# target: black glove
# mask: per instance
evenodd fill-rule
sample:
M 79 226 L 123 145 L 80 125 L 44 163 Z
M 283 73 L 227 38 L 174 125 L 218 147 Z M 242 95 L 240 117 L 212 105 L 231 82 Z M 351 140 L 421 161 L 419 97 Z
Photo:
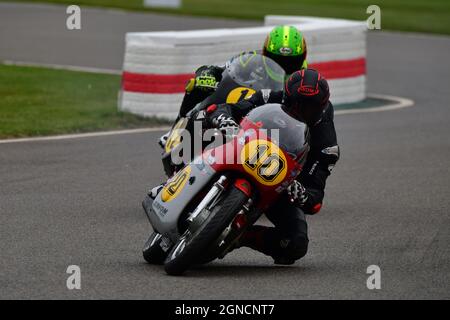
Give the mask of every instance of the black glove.
M 224 135 L 230 137 L 234 136 L 238 133 L 240 128 L 239 126 L 234 119 L 228 116 L 222 114 L 212 120 L 214 127 L 218 128 Z
M 299 181 L 295 180 L 288 186 L 287 191 L 287 193 L 289 197 L 290 201 L 301 207 L 305 204 L 308 199 L 308 196 L 304 187 Z

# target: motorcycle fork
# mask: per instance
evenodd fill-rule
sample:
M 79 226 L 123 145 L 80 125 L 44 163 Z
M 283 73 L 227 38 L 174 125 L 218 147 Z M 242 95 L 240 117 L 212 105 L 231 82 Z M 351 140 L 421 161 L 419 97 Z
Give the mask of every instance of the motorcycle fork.
M 225 189 L 227 180 L 226 176 L 222 175 L 217 182 L 213 185 L 211 189 L 205 196 L 191 215 L 186 219 L 190 222 L 193 222 L 197 218 L 201 212 L 205 209 L 209 210 L 215 206 L 221 195 Z
M 208 218 L 208 214 L 200 214 L 203 213 L 209 213 L 210 209 L 214 207 L 225 189 L 227 185 L 227 177 L 223 175 L 214 183 L 212 187 L 204 197 L 203 199 L 196 208 L 193 213 L 190 214 L 186 220 L 189 224 L 189 226 L 186 230 L 181 237 L 189 237 L 190 234 Z M 170 250 L 173 245 L 172 241 L 167 237 L 163 236 L 160 246 L 166 252 Z M 195 219 L 199 217 L 199 215 L 201 219 Z

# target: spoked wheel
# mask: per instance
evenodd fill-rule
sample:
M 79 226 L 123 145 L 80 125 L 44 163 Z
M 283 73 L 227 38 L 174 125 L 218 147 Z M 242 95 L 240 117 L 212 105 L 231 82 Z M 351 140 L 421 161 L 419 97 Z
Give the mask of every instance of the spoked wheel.
M 150 264 L 154 264 L 161 265 L 163 264 L 165 259 L 166 259 L 167 254 L 161 247 L 162 235 L 156 232 L 153 232 L 150 236 L 143 248 L 143 256 L 146 261 Z
M 236 215 L 249 198 L 241 191 L 232 186 L 222 197 L 217 204 L 211 211 L 208 216 L 200 225 L 196 225 L 195 230 L 188 229 L 180 238 L 170 251 L 164 263 L 167 274 L 172 275 L 180 275 L 184 272 L 191 266 L 198 263 L 208 246 L 218 238 Z

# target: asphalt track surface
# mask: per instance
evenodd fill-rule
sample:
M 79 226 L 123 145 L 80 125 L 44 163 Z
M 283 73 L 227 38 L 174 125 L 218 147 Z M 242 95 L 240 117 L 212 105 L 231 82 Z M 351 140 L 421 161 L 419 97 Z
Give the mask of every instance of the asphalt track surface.
M 415 100 L 415 107 L 386 112 L 345 115 L 335 117 L 342 157 L 327 185 L 325 206 L 318 216 L 309 217 L 310 246 L 308 255 L 293 266 L 283 267 L 273 265 L 271 259 L 248 249 L 234 251 L 224 259 L 190 271 L 183 277 L 167 277 L 161 267 L 146 265 L 141 256 L 141 248 L 151 229 L 140 206 L 146 188 L 163 180 L 156 142 L 159 132 L 79 139 L 5 144 L 0 146 L 0 298 L 62 298 L 231 299 L 251 298 L 262 299 L 360 298 L 377 299 L 450 298 L 450 240 L 449 193 L 450 126 L 448 53 L 450 49 L 450 38 L 377 32 L 369 34 L 368 56 L 369 92 L 402 96 Z M 109 29 L 86 35 L 79 43 L 91 43 L 92 47 L 74 45 L 70 51 L 64 44 L 65 31 L 28 29 L 37 37 L 33 45 L 24 43 L 26 23 L 20 31 L 21 39 L 4 31 L 5 5 L 0 3 L 1 58 L 31 61 L 63 63 L 116 68 L 121 55 L 105 58 L 104 53 L 120 44 L 120 40 L 113 40 L 101 50 L 94 41 Z M 131 18 L 126 27 L 124 21 L 117 22 L 124 29 L 136 30 L 140 27 L 161 29 L 171 20 L 171 28 L 204 27 L 239 23 L 152 15 L 148 27 Z M 66 287 L 66 268 L 72 264 L 81 266 L 82 290 L 69 291 Z M 381 267 L 381 290 L 368 290 L 366 268 L 374 264 Z M 10 6 L 16 15 L 27 14 L 29 26 L 53 24 L 51 14 L 42 22 L 24 7 Z M 41 40 L 54 43 L 53 57 L 45 57 Z M 92 11 L 92 15 L 106 21 L 110 12 Z M 19 19 L 13 17 L 5 24 L 10 26 Z M 15 45 L 5 52 L 5 43 Z M 19 52 L 21 44 L 28 52 Z
M 81 7 L 81 30 L 67 30 L 66 25 L 66 6 L 0 3 L 0 60 L 11 60 L 31 62 L 113 69 L 121 69 L 124 55 L 125 32 L 180 30 L 235 27 L 260 25 L 262 23 L 217 19 L 184 17 L 143 13 L 135 13 L 116 10 L 93 9 Z

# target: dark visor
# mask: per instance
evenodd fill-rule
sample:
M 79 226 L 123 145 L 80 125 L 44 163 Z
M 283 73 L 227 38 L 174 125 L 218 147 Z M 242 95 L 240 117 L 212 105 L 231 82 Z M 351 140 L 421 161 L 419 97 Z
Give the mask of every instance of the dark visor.
M 265 55 L 273 60 L 281 66 L 285 71 L 288 75 L 293 73 L 296 71 L 300 70 L 303 64 L 304 58 L 304 54 L 299 56 L 284 56 L 271 53 L 266 51 Z

